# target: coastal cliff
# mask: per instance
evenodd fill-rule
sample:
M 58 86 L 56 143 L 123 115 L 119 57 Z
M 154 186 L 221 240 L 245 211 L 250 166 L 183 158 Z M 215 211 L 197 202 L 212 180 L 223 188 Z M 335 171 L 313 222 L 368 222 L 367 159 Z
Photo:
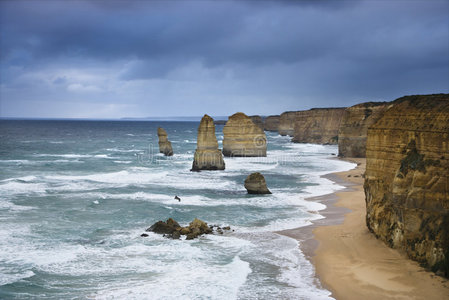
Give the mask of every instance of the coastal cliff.
M 404 250 L 411 259 L 415 260 L 441 274 L 447 276 L 449 271 L 449 94 L 408 96 L 397 99 L 378 121 L 368 129 L 366 152 L 367 162 L 364 187 L 366 204 L 366 222 L 369 230 L 391 247 Z
M 346 108 L 315 108 L 310 110 L 297 112 L 295 121 L 292 142 L 299 143 L 333 144 L 337 144 L 338 140 L 338 132 L 341 121 Z
M 225 170 L 225 165 L 222 153 L 218 148 L 218 144 L 215 133 L 215 127 L 214 122 L 212 118 L 206 114 L 203 117 L 198 128 L 197 148 L 194 155 L 194 159 L 192 167 L 192 171 L 207 170 Z
M 171 156 L 173 155 L 173 151 L 172 146 L 170 141 L 168 140 L 166 131 L 163 128 L 159 127 L 157 132 L 158 136 L 158 140 L 159 148 L 160 153 L 162 153 L 166 156 Z
M 273 115 L 266 117 L 264 121 L 264 130 L 267 131 L 278 131 L 279 124 L 280 120 L 280 116 L 278 115 Z
M 267 148 L 266 141 L 266 136 L 263 130 L 259 127 L 246 115 L 243 113 L 239 112 L 229 117 L 229 118 L 223 129 L 223 156 L 230 156 L 257 157 L 261 156 L 265 157 Z
M 349 107 L 345 110 L 338 133 L 338 141 L 339 157 L 357 157 L 361 158 L 366 156 L 366 144 L 368 128 L 381 118 L 383 114 L 393 104 L 386 102 L 366 102 Z

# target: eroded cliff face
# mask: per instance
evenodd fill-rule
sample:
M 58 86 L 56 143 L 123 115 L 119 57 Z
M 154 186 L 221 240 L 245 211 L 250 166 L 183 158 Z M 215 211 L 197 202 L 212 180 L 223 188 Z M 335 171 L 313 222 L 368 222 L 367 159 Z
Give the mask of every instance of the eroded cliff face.
M 338 141 L 339 157 L 366 157 L 366 144 L 368 128 L 381 118 L 383 114 L 393 104 L 385 102 L 367 102 L 352 106 L 346 109 L 343 116 L 338 133 Z
M 172 146 L 170 141 L 168 140 L 166 131 L 163 128 L 159 127 L 157 132 L 159 141 L 158 140 L 160 154 L 161 153 L 162 153 L 166 156 L 171 156 L 173 155 L 173 151 Z
M 402 249 L 413 259 L 446 276 L 449 271 L 449 93 L 438 95 L 414 96 L 403 97 L 393 102 L 393 106 L 374 124 L 368 130 L 366 154 L 367 162 L 364 187 L 366 200 L 366 220 L 368 228 L 380 239 L 386 242 L 390 247 Z
M 280 116 L 278 115 L 273 115 L 266 117 L 264 121 L 264 130 L 267 131 L 278 131 L 279 124 L 280 120 Z
M 317 108 L 309 110 L 297 112 L 294 127 L 294 134 L 292 142 L 301 143 L 330 144 L 337 144 L 338 140 L 338 131 L 345 109 L 346 108 Z
M 200 123 L 198 130 L 197 144 L 197 148 L 194 155 L 194 159 L 192 167 L 192 171 L 207 170 L 225 170 L 225 165 L 222 153 L 218 148 L 218 144 L 215 133 L 215 127 L 214 122 L 212 118 L 206 114 L 203 117 Z
M 223 129 L 223 156 L 234 156 L 253 157 L 266 156 L 266 136 L 264 132 L 261 128 L 254 124 L 252 120 L 248 116 L 240 112 L 229 117 L 227 122 Z

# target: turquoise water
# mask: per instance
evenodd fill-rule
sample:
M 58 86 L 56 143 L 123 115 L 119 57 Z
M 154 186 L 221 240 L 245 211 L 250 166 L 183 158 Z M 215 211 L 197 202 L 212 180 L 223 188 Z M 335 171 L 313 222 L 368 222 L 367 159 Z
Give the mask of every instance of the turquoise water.
M 226 171 L 190 172 L 195 148 L 198 122 L 68 121 L 0 121 L 0 240 L 0 298 L 99 299 L 329 299 L 330 292 L 322 288 L 314 277 L 313 267 L 299 250 L 297 241 L 277 234 L 273 231 L 305 226 L 321 217 L 318 212 L 326 206 L 305 198 L 332 192 L 343 187 L 319 177 L 323 174 L 353 168 L 352 164 L 330 158 L 338 151 L 336 146 L 289 143 L 289 138 L 267 132 L 268 158 L 225 158 Z M 211 224 L 230 225 L 234 231 L 221 235 L 208 235 L 193 241 L 167 239 L 152 233 L 146 239 L 139 236 L 153 223 L 170 217 L 185 225 L 197 217 Z M 242 184 L 247 175 L 256 170 L 264 175 L 273 195 L 248 195 Z M 168 159 L 157 152 L 157 126 L 165 128 L 176 154 Z M 217 126 L 217 137 L 221 148 L 222 126 Z M 176 194 L 181 198 L 181 203 L 173 199 Z

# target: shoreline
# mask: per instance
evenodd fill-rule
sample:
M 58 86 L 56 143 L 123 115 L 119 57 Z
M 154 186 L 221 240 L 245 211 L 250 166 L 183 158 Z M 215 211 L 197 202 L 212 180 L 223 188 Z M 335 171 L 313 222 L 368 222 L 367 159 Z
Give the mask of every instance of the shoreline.
M 308 200 L 316 201 L 325 204 L 326 208 L 319 212 L 325 218 L 312 221 L 312 225 L 278 232 L 278 233 L 295 239 L 299 242 L 301 250 L 314 266 L 317 284 L 327 289 L 332 293 L 332 297 L 338 299 L 442 299 L 449 298 L 449 280 L 439 276 L 420 267 L 418 263 L 409 259 L 398 250 L 390 248 L 368 231 L 365 222 L 365 204 L 362 175 L 365 171 L 365 158 L 344 159 L 342 160 L 357 163 L 356 168 L 347 171 L 328 174 L 323 176 L 346 188 L 324 196 L 308 198 Z

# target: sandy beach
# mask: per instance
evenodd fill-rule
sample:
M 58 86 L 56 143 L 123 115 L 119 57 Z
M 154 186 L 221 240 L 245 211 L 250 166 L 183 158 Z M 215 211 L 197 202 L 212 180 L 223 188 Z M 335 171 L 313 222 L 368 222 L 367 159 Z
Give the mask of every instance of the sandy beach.
M 449 281 L 422 268 L 417 263 L 406 258 L 405 254 L 388 247 L 381 241 L 376 239 L 368 230 L 365 224 L 365 206 L 362 176 L 365 170 L 365 159 L 350 159 L 358 164 L 356 168 L 349 171 L 332 174 L 327 177 L 347 188 L 342 191 L 316 199 L 327 205 L 327 209 L 320 213 L 327 218 L 315 222 L 312 226 L 281 232 L 282 234 L 299 239 L 303 251 L 311 260 L 315 266 L 317 277 L 323 286 L 331 291 L 334 298 L 341 299 L 449 299 Z

